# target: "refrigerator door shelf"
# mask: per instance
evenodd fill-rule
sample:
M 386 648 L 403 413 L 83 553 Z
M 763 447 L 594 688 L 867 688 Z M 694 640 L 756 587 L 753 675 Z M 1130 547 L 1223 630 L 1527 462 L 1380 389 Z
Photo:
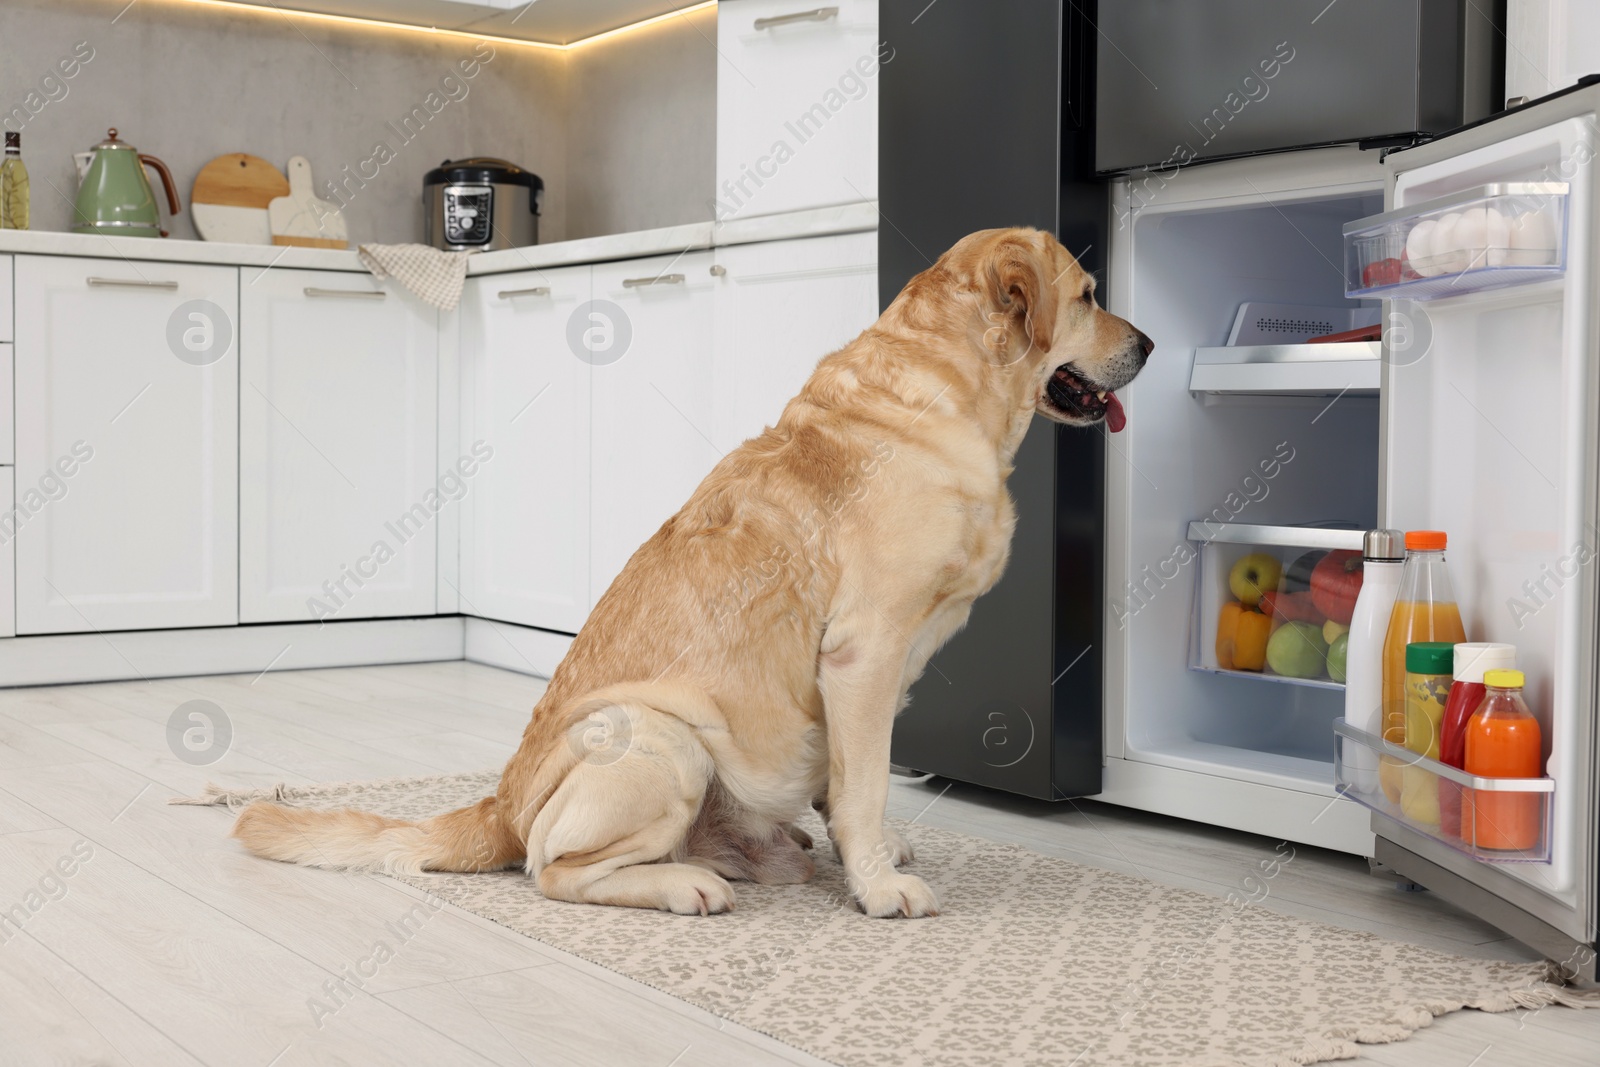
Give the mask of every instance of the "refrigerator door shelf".
M 1559 278 L 1566 268 L 1566 223 L 1568 182 L 1501 182 L 1479 186 L 1345 224 L 1344 229 L 1346 295 L 1351 298 L 1385 297 L 1433 300 Z
M 1303 395 L 1377 395 L 1380 384 L 1380 341 L 1356 341 L 1329 343 L 1209 347 L 1195 348 L 1189 387 L 1192 393 Z
M 1327 662 L 1328 645 L 1320 636 L 1328 619 L 1308 593 L 1312 568 L 1332 550 L 1360 551 L 1363 530 L 1233 524 L 1202 520 L 1189 523 L 1188 540 L 1198 545 L 1199 562 L 1190 628 L 1189 667 L 1196 671 L 1274 683 L 1343 691 L 1344 684 L 1331 678 Z M 1282 604 L 1271 621 L 1262 618 L 1260 610 L 1267 603 L 1264 597 L 1241 607 L 1241 596 L 1254 597 L 1261 587 L 1250 582 L 1274 585 L 1267 594 Z M 1302 627 L 1300 644 L 1277 634 L 1289 620 L 1312 624 L 1318 637 Z M 1234 636 L 1222 633 L 1225 625 L 1234 631 Z
M 1395 822 L 1480 862 L 1500 864 L 1551 862 L 1550 813 L 1557 783 L 1551 778 L 1485 778 L 1472 775 L 1378 737 L 1339 719 L 1334 721 L 1336 786 L 1338 793 Z M 1379 768 L 1384 763 L 1400 771 L 1405 791 L 1400 804 L 1393 801 L 1381 787 Z M 1516 837 L 1526 846 L 1507 849 L 1489 846 L 1506 843 L 1508 837 Z

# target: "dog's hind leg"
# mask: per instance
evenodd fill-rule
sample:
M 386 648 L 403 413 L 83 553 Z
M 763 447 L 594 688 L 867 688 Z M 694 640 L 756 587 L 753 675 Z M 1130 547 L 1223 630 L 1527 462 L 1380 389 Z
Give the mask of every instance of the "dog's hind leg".
M 705 867 L 728 879 L 741 879 L 769 885 L 805 883 L 815 874 L 815 865 L 794 834 L 804 834 L 790 825 L 759 817 L 741 808 L 714 782 L 698 816 L 675 858 Z
M 662 910 L 685 915 L 709 915 L 731 910 L 734 905 L 733 890 L 726 881 L 705 867 L 690 863 L 647 863 L 616 867 L 598 877 L 593 876 L 602 867 L 564 859 L 547 866 L 539 875 L 540 890 L 548 898 L 588 903 Z
M 727 881 L 700 865 L 662 861 L 677 851 L 700 811 L 715 765 L 692 726 L 639 700 L 623 699 L 591 705 L 566 736 L 580 756 L 534 820 L 528 839 L 528 865 L 545 897 L 568 901 L 665 910 L 681 914 L 708 914 L 730 910 L 735 900 Z M 606 743 L 584 751 L 585 737 L 604 735 Z

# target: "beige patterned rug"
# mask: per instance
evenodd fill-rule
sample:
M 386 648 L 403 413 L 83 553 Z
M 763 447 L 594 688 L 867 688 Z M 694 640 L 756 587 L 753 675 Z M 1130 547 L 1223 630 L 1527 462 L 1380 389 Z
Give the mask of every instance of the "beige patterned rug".
M 1246 890 L 1224 900 L 929 827 L 897 823 L 917 850 L 913 869 L 938 892 L 944 914 L 917 922 L 867 919 L 849 901 L 840 867 L 824 849 L 811 884 L 779 888 L 736 883 L 737 909 L 708 918 L 546 901 L 521 873 L 421 876 L 404 880 L 527 936 L 615 971 L 844 1067 L 989 1064 L 1147 1067 L 1302 1064 L 1355 1057 L 1358 1043 L 1397 1042 L 1438 1015 L 1468 1007 L 1489 1011 L 1591 1002 L 1594 996 L 1552 985 L 1554 966 L 1477 961 L 1283 916 L 1252 903 Z M 491 794 L 499 774 L 485 773 L 234 793 L 217 790 L 184 803 L 241 804 L 266 797 L 313 807 L 355 807 L 403 818 L 427 817 Z M 1278 872 L 1270 861 L 1251 873 L 1254 889 Z

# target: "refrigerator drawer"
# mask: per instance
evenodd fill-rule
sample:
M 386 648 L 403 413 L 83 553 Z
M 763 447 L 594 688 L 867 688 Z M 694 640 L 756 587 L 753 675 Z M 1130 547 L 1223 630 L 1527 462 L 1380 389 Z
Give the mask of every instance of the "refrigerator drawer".
M 1337 792 L 1383 816 L 1477 860 L 1490 863 L 1550 863 L 1550 820 L 1556 782 L 1550 778 L 1486 778 L 1474 776 L 1371 734 L 1340 719 L 1332 723 L 1336 735 L 1335 774 Z M 1398 780 L 1399 800 L 1393 799 L 1385 785 L 1392 789 Z
M 1486 185 L 1350 222 L 1344 226 L 1346 296 L 1353 298 L 1387 297 L 1429 300 L 1525 284 L 1562 276 L 1566 265 L 1566 210 L 1569 185 L 1565 182 L 1510 182 Z
M 1354 558 L 1359 564 L 1362 530 L 1224 523 L 1214 518 L 1190 522 L 1187 540 L 1198 545 L 1199 562 L 1190 628 L 1190 669 L 1202 672 L 1343 691 L 1343 670 L 1337 642 L 1359 587 L 1359 568 L 1353 585 L 1343 577 L 1342 561 Z M 1269 493 L 1272 475 L 1269 464 L 1253 480 Z

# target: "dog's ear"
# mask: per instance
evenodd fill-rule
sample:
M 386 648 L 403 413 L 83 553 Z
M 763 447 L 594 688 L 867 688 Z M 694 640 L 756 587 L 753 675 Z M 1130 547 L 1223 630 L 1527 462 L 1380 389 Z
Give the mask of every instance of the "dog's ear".
M 996 241 L 988 256 L 986 270 L 991 302 L 996 309 L 1010 317 L 1027 333 L 1034 347 L 1043 352 L 1049 352 L 1054 330 L 1058 305 L 1053 257 L 1049 254 L 1054 240 L 1046 233 L 1031 237 L 1014 231 Z

